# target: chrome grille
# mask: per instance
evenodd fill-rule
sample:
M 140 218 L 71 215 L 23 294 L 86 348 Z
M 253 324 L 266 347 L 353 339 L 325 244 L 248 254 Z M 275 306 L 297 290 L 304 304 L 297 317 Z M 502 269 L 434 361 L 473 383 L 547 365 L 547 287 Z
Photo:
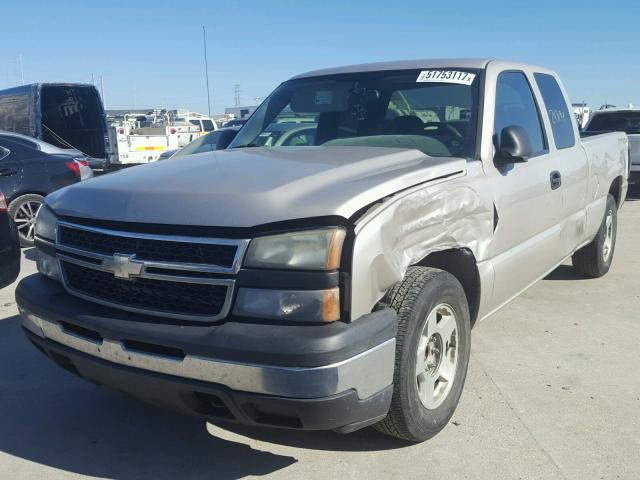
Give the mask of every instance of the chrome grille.
M 220 239 L 139 233 L 117 231 L 59 222 L 57 226 L 56 248 L 65 287 L 72 294 L 85 299 L 113 307 L 135 312 L 171 318 L 200 321 L 215 321 L 225 317 L 229 312 L 235 282 L 232 275 L 238 272 L 249 240 Z
M 187 241 L 176 241 L 153 238 L 144 238 L 117 235 L 101 232 L 71 228 L 65 225 L 59 225 L 59 238 L 62 245 L 109 255 L 117 253 L 135 253 L 137 260 L 148 260 L 216 265 L 225 268 L 232 268 L 237 248 L 236 244 L 226 244 L 198 243 Z

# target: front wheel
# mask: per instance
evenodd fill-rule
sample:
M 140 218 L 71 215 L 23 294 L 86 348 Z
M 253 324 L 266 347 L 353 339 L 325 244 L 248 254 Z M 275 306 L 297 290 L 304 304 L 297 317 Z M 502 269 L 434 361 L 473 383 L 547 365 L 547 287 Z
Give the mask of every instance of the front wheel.
M 617 204 L 613 196 L 610 193 L 607 198 L 604 218 L 596 236 L 592 242 L 575 252 L 572 258 L 572 262 L 576 271 L 585 276 L 596 278 L 604 276 L 609 270 L 612 263 L 615 247 L 617 232 Z
M 374 427 L 386 434 L 410 441 L 420 442 L 429 439 L 445 427 L 453 414 L 458 403 L 465 381 L 470 351 L 470 318 L 468 305 L 464 290 L 456 278 L 447 272 L 433 268 L 411 267 L 402 282 L 398 283 L 388 294 L 386 300 L 398 313 L 398 327 L 394 376 L 394 389 L 391 406 L 387 417 Z

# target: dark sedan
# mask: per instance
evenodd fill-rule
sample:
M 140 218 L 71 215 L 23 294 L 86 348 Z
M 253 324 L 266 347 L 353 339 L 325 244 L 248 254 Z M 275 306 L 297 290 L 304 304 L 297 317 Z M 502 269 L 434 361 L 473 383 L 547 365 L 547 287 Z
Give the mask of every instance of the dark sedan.
M 8 214 L 8 206 L 5 197 L 0 190 L 0 289 L 15 281 L 18 275 L 20 267 L 20 250 L 17 231 L 14 226 Z
M 226 149 L 231 142 L 235 138 L 241 127 L 225 127 L 201 136 L 180 149 L 167 152 L 165 152 L 160 156 L 159 160 L 174 158 L 195 154 Z
M 16 225 L 21 246 L 33 246 L 34 232 L 36 215 L 46 195 L 58 189 L 80 181 L 82 165 L 70 155 L 52 155 L 26 146 L 6 138 L 0 138 L 0 189 L 3 193 L 8 205 L 8 214 Z

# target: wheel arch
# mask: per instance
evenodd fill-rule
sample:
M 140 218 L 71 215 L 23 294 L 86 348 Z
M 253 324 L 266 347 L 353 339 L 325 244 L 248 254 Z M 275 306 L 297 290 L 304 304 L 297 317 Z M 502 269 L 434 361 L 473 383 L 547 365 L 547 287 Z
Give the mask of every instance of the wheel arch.
M 414 265 L 419 266 L 436 268 L 447 272 L 454 276 L 461 284 L 467 298 L 472 327 L 477 319 L 480 305 L 481 295 L 481 281 L 475 257 L 472 251 L 467 248 L 457 248 L 433 252 L 429 254 Z
M 47 196 L 47 193 L 41 191 L 33 190 L 25 190 L 23 191 L 19 191 L 15 193 L 8 199 L 9 203 L 10 203 L 19 198 L 23 196 L 34 194 L 35 195 L 39 195 L 43 197 L 43 198 Z
M 616 202 L 617 207 L 620 208 L 623 200 L 622 195 L 623 176 L 617 176 L 613 181 L 609 189 L 609 193 L 613 196 Z

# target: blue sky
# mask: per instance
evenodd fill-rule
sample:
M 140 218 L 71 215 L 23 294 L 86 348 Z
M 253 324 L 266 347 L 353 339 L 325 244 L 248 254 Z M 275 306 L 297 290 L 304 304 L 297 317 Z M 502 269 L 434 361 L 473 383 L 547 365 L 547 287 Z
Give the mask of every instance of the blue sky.
M 302 71 L 336 65 L 395 59 L 447 57 L 492 57 L 521 60 L 554 68 L 562 75 L 573 102 L 586 101 L 596 107 L 603 103 L 640 105 L 640 1 L 562 1 L 532 0 L 527 2 L 486 0 L 441 2 L 428 1 L 241 0 L 185 2 L 178 0 L 97 1 L 3 0 L 0 36 L 0 89 L 21 83 L 18 57 L 22 59 L 24 82 L 63 81 L 89 82 L 103 75 L 107 108 L 178 107 L 207 112 L 202 45 L 202 24 L 207 28 L 213 112 L 218 113 L 234 103 L 234 84 L 240 84 L 242 103 L 251 104 L 268 94 L 281 81 Z

